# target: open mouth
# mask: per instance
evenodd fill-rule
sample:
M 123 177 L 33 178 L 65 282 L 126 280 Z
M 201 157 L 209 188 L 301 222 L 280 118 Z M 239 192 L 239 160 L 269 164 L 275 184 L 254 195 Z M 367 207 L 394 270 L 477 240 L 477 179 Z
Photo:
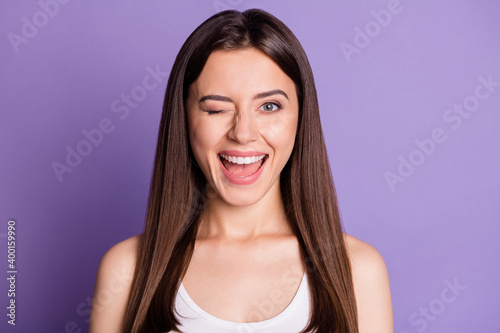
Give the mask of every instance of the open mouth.
M 230 173 L 236 176 L 241 178 L 250 176 L 256 173 L 262 166 L 267 160 L 269 155 L 267 154 L 259 156 L 245 157 L 238 157 L 219 154 L 219 158 L 226 169 Z

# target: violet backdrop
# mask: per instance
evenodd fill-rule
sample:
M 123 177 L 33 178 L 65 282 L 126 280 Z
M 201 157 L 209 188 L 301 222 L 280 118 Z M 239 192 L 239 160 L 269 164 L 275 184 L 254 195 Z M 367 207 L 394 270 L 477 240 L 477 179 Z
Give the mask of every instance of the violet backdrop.
M 179 48 L 190 33 L 209 16 L 223 9 L 264 8 L 285 22 L 297 36 L 306 50 L 315 75 L 324 133 L 346 232 L 376 247 L 386 260 L 390 277 L 396 333 L 430 332 L 479 333 L 500 332 L 499 312 L 500 196 L 500 2 L 484 0 L 265 1 L 261 0 L 153 1 L 35 0 L 18 2 L 4 0 L 0 6 L 1 59 L 0 94 L 0 271 L 1 332 L 86 332 L 96 270 L 101 257 L 113 244 L 141 232 L 166 79 Z M 16 326 L 8 325 L 7 223 L 16 220 Z

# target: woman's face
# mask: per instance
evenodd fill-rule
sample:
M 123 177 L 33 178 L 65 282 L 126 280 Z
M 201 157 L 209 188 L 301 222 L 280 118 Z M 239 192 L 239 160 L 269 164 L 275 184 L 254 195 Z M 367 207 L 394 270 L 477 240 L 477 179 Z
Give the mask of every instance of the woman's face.
M 246 205 L 256 202 L 266 195 L 274 185 L 279 191 L 279 175 L 291 155 L 294 144 L 298 121 L 298 101 L 294 83 L 271 58 L 255 48 L 231 51 L 219 50 L 212 52 L 197 80 L 190 86 L 186 105 L 188 120 L 190 144 L 197 162 L 205 176 L 208 183 L 222 199 L 233 205 Z

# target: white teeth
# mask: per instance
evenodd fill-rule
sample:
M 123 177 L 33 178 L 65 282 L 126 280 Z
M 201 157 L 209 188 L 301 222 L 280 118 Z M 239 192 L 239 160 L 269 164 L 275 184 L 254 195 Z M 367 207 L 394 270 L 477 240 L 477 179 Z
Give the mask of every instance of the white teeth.
M 247 157 L 238 157 L 221 154 L 219 155 L 230 162 L 238 164 L 249 164 L 254 163 L 263 159 L 266 155 L 255 156 Z

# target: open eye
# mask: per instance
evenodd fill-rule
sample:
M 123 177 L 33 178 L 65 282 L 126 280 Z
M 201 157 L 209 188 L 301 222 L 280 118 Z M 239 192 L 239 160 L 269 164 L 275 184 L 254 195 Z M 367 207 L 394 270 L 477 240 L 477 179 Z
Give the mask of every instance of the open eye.
M 271 102 L 267 102 L 263 104 L 260 109 L 267 112 L 271 112 L 275 111 L 279 109 L 281 109 L 281 105 L 277 104 L 279 103 Z

